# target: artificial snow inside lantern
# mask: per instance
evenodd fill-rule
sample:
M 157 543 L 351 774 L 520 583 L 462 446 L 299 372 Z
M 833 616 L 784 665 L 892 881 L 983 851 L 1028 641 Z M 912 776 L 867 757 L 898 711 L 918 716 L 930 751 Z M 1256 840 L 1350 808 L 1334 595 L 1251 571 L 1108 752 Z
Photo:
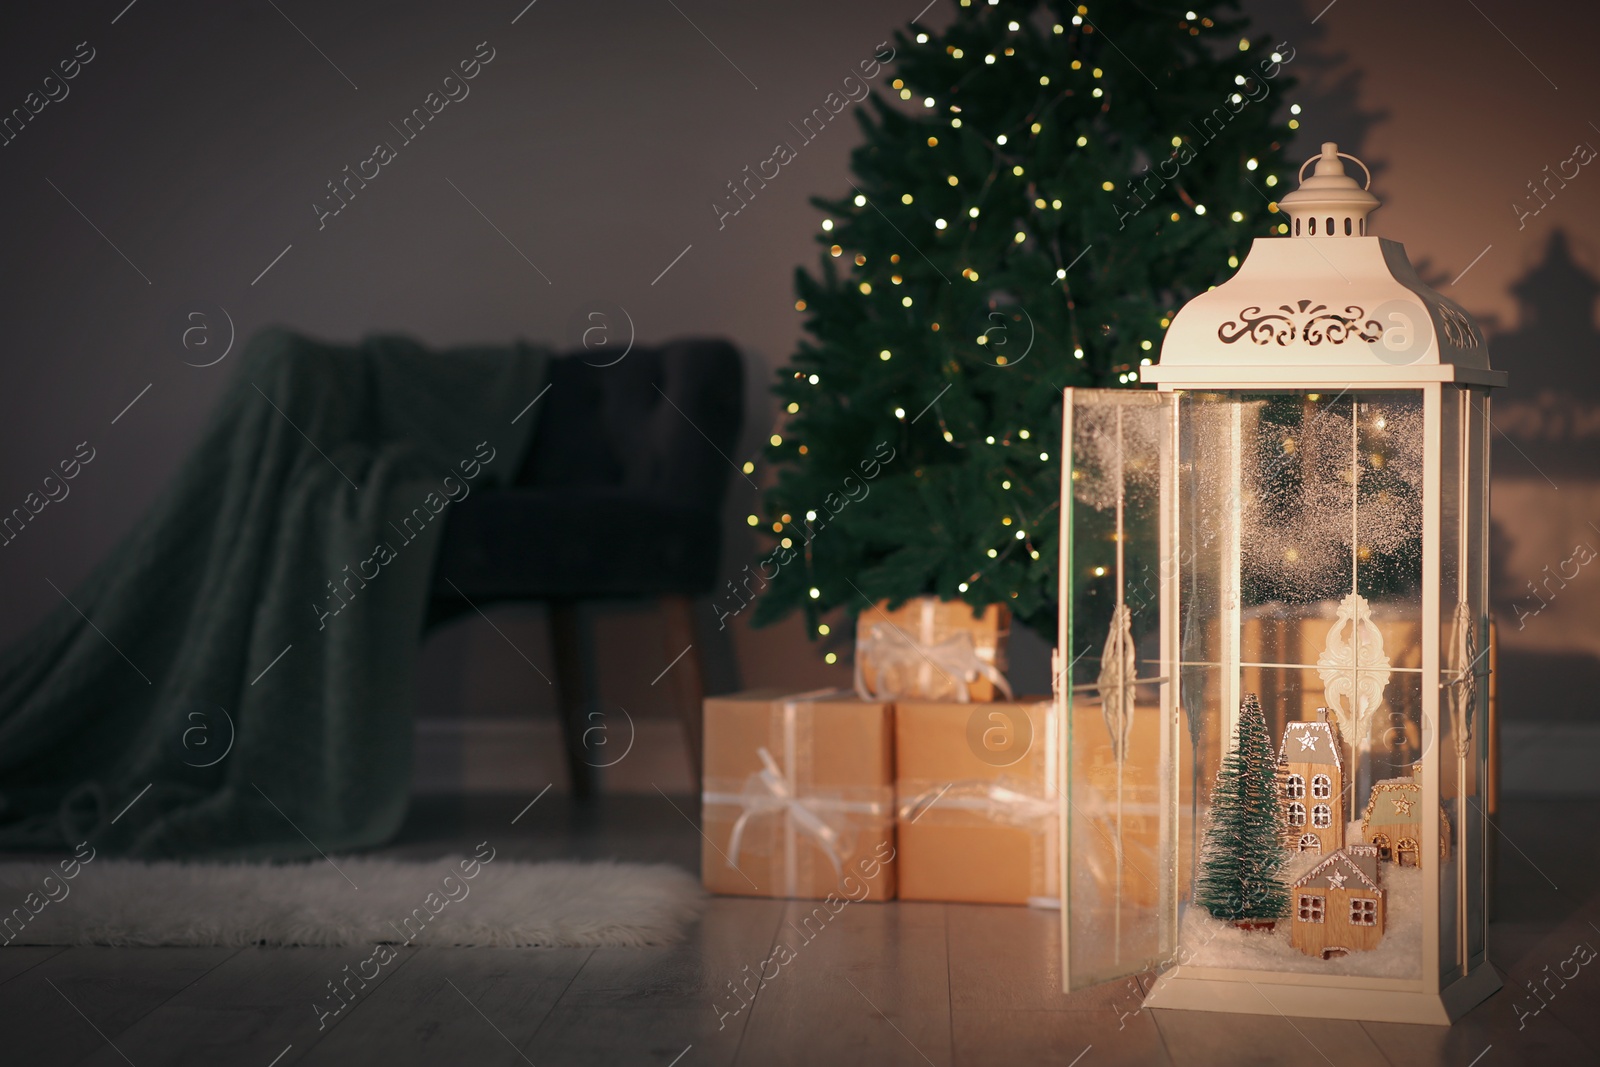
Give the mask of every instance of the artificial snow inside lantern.
M 1447 1024 L 1500 986 L 1485 957 L 1488 392 L 1503 383 L 1470 316 L 1419 280 L 1400 243 L 1367 235 L 1375 198 L 1346 173 L 1336 146 L 1327 143 L 1298 190 L 1283 198 L 1284 236 L 1257 239 L 1235 278 L 1189 301 L 1171 322 L 1158 364 L 1143 370 L 1160 391 L 1066 390 L 1064 401 L 1061 598 L 1063 757 L 1063 954 L 1068 989 L 1156 967 L 1163 972 L 1146 1001 L 1150 1006 Z

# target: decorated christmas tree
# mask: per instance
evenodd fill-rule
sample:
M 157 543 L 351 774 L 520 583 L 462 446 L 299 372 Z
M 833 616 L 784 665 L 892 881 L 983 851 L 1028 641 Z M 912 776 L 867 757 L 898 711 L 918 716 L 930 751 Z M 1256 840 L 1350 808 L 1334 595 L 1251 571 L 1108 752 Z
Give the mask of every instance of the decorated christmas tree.
M 1060 399 L 1063 386 L 1139 386 L 1142 367 L 1157 359 L 1164 330 L 1183 301 L 1226 278 L 1255 237 L 1277 231 L 1276 197 L 1292 174 L 1281 147 L 1298 120 L 1281 121 L 1292 47 L 1248 34 L 1232 3 L 1192 7 L 1160 0 L 1090 7 L 1059 3 L 964 0 L 943 32 L 915 25 L 895 38 L 893 66 L 858 114 L 865 136 L 842 196 L 819 198 L 821 269 L 796 275 L 808 337 L 780 373 L 776 391 L 786 415 L 767 452 L 778 474 L 753 525 L 772 532 L 777 572 L 755 613 L 758 624 L 803 607 L 813 630 L 828 608 L 927 594 L 1010 607 L 1022 622 L 1053 636 L 1060 467 Z
M 1241 704 L 1235 749 L 1224 757 L 1212 791 L 1210 820 L 1194 900 L 1217 918 L 1232 921 L 1271 922 L 1288 911 L 1288 889 L 1278 875 L 1289 859 L 1283 844 L 1284 827 L 1279 801 L 1275 755 L 1261 706 L 1254 694 L 1246 694 Z

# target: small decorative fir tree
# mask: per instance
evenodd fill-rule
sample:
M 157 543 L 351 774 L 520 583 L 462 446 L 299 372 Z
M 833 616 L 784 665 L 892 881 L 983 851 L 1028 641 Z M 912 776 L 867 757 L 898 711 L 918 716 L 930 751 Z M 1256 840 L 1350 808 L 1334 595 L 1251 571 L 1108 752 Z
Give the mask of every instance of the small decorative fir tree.
M 1231 921 L 1272 921 L 1288 911 L 1288 888 L 1277 876 L 1289 858 L 1283 842 L 1285 827 L 1279 801 L 1275 755 L 1262 709 L 1255 694 L 1247 694 L 1241 703 L 1237 745 L 1223 760 L 1211 797 L 1211 815 L 1195 897 L 1196 903 L 1206 908 L 1214 917 Z
M 775 390 L 789 419 L 766 454 L 778 471 L 764 504 L 778 569 L 754 613 L 758 625 L 802 607 L 814 633 L 822 611 L 926 594 L 1010 607 L 1021 622 L 1052 638 L 1055 627 L 1062 387 L 1139 385 L 1141 366 L 1158 358 L 1163 331 L 1184 301 L 1225 279 L 1256 237 L 1279 231 L 1275 202 L 1293 175 L 1282 148 L 1297 120 L 1282 121 L 1294 48 L 1248 31 L 1232 0 L 1140 0 L 1086 5 L 1050 0 L 961 0 L 947 29 L 897 33 L 892 67 L 856 113 L 865 134 L 845 195 L 813 200 L 823 213 L 821 271 L 797 270 L 797 289 L 809 336 L 781 372 Z M 885 460 L 863 491 L 860 465 Z

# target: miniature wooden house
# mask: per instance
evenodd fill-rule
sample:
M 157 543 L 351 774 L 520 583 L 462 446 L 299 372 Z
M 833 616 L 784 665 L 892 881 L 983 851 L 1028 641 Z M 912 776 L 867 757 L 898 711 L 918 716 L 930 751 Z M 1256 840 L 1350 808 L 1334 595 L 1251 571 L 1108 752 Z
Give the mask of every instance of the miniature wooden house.
M 1291 944 L 1306 954 L 1328 959 L 1353 951 L 1374 949 L 1382 939 L 1385 919 L 1385 894 L 1379 883 L 1377 852 L 1371 845 L 1354 845 L 1333 853 L 1294 882 L 1291 887 Z
M 1362 832 L 1365 843 L 1375 848 L 1378 859 L 1393 862 L 1400 866 L 1421 866 L 1422 816 L 1423 805 L 1421 784 L 1414 776 L 1382 780 L 1374 784 L 1363 818 Z M 1439 847 L 1441 860 L 1448 859 L 1450 852 L 1450 825 L 1445 812 L 1441 809 L 1439 817 Z
M 1285 844 L 1291 851 L 1330 854 L 1344 847 L 1345 830 L 1343 768 L 1340 738 L 1336 723 L 1328 720 L 1327 708 L 1319 708 L 1317 721 L 1287 723 L 1278 757 L 1279 778 L 1286 828 Z

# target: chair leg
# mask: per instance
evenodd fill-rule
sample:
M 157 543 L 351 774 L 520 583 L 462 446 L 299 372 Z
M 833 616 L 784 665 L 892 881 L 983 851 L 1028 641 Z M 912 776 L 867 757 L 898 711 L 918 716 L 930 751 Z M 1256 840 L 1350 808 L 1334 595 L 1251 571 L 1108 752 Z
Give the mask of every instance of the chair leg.
M 695 792 L 700 793 L 702 773 L 702 706 L 705 694 L 703 659 L 695 630 L 692 599 L 684 596 L 666 596 L 659 599 L 665 625 L 666 650 L 669 660 L 681 656 L 668 670 L 684 730 Z
M 590 702 L 586 673 L 582 625 L 577 604 L 572 601 L 554 601 L 548 606 L 554 655 L 559 713 L 573 799 L 583 801 L 591 799 L 595 791 L 595 771 L 583 742 L 586 725 L 585 718 Z

